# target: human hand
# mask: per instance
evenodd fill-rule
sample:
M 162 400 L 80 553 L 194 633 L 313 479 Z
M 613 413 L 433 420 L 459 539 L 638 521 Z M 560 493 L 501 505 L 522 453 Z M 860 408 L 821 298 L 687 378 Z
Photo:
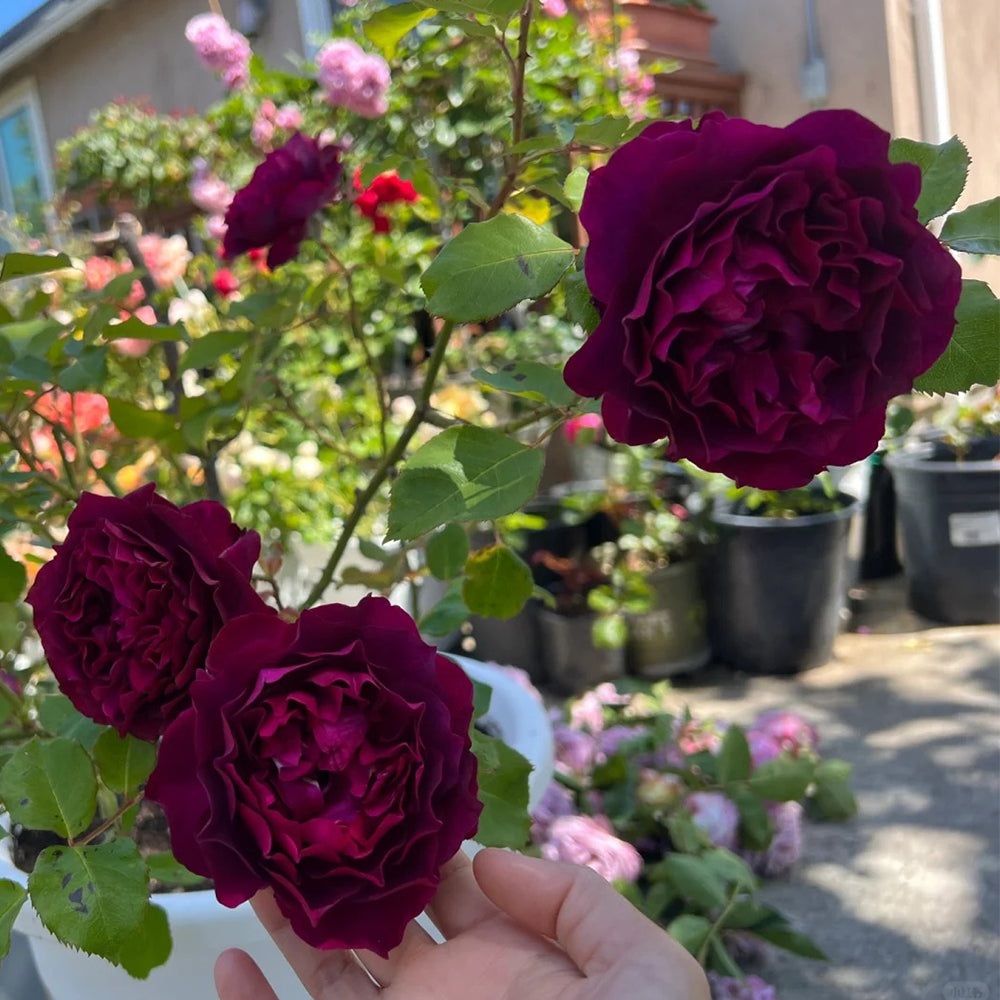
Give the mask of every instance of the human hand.
M 525 857 L 500 850 L 483 850 L 471 862 L 462 852 L 444 867 L 442 882 L 427 912 L 446 940 L 439 945 L 413 921 L 400 944 L 385 960 L 365 950 L 356 954 L 382 987 L 376 986 L 350 952 L 317 950 L 298 939 L 268 893 L 259 893 L 252 902 L 256 913 L 315 1000 L 497 1000 L 710 1000 L 706 977 L 693 958 L 598 875 L 586 868 Z M 220 955 L 214 972 L 220 1000 L 278 1000 L 261 972 L 246 953 L 233 949 Z

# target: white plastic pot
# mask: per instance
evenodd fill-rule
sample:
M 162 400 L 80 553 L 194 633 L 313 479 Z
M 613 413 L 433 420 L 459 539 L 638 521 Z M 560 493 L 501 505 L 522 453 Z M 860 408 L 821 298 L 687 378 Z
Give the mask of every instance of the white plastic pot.
M 155 902 L 166 910 L 174 944 L 170 959 L 143 981 L 134 980 L 123 971 L 101 959 L 66 948 L 44 929 L 29 903 L 22 908 L 14 928 L 27 937 L 41 980 L 51 1000 L 215 1000 L 212 969 L 219 952 L 236 946 L 252 954 L 283 1000 L 309 1000 L 306 993 L 246 903 L 232 910 L 218 903 L 212 890 L 156 895 Z M 453 657 L 472 678 L 493 688 L 493 694 L 488 719 L 496 724 L 505 740 L 534 764 L 530 781 L 530 804 L 535 806 L 552 777 L 554 756 L 551 728 L 542 704 L 506 673 L 496 667 L 458 656 Z M 26 884 L 28 877 L 11 862 L 9 838 L 0 843 L 0 877 Z M 472 854 L 477 845 L 465 844 Z

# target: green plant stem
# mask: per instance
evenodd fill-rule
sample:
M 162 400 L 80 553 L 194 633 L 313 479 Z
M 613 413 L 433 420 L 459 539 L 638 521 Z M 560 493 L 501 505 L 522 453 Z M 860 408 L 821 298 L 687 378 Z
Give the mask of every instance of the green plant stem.
M 738 885 L 733 887 L 726 905 L 710 928 L 696 956 L 696 958 L 700 965 L 704 966 L 707 952 L 712 940 L 721 928 L 726 918 L 734 906 L 740 890 Z
M 43 483 L 50 489 L 64 498 L 70 500 L 76 500 L 78 496 L 76 492 L 58 480 L 48 475 L 37 468 L 38 463 L 36 458 L 21 445 L 12 426 L 4 419 L 0 417 L 0 430 L 8 439 L 11 445 L 31 470 L 37 479 Z
M 494 430 L 501 433 L 512 433 L 527 427 L 551 416 L 563 415 L 564 408 L 556 406 L 550 406 L 534 411 L 524 416 L 497 426 Z
M 403 456 L 410 441 L 423 421 L 455 326 L 453 322 L 447 322 L 440 332 L 429 360 L 422 389 L 414 411 L 394 445 L 385 455 L 366 486 L 357 496 L 355 503 L 345 522 L 339 538 L 317 582 L 313 587 L 302 606 L 302 610 L 312 607 L 320 598 L 332 581 L 337 568 L 357 527 L 367 508 L 392 470 Z

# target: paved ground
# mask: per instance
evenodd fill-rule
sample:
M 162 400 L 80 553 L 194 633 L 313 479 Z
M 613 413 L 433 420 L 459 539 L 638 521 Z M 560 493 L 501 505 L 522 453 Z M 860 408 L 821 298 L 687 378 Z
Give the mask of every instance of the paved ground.
M 860 815 L 847 824 L 809 824 L 804 858 L 790 879 L 770 883 L 766 897 L 816 939 L 832 960 L 822 964 L 777 954 L 760 972 L 777 986 L 781 1000 L 1000 1000 L 1000 627 L 933 629 L 903 608 L 897 585 L 891 582 L 865 593 L 856 620 L 865 631 L 839 637 L 834 662 L 795 678 L 744 678 L 720 673 L 686 685 L 680 693 L 700 715 L 714 713 L 747 723 L 762 709 L 792 707 L 820 729 L 824 753 L 853 761 Z

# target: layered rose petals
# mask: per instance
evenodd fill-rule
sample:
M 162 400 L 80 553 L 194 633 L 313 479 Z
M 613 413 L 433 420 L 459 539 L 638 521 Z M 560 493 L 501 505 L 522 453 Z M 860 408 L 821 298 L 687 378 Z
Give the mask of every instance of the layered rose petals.
M 294 624 L 269 615 L 248 616 L 230 623 L 214 641 L 207 670 L 191 688 L 192 705 L 167 732 L 146 794 L 165 807 L 175 855 L 191 870 L 213 879 L 220 902 L 234 907 L 268 885 L 299 937 L 319 948 L 367 948 L 384 955 L 401 940 L 406 924 L 423 910 L 439 883 L 441 866 L 476 829 L 481 806 L 477 798 L 476 767 L 468 732 L 473 710 L 472 687 L 462 670 L 422 641 L 410 616 L 381 598 L 367 597 L 356 607 L 329 605 L 305 611 Z
M 582 395 L 602 398 L 604 425 L 612 438 L 632 445 L 668 438 L 668 458 L 684 458 L 743 483 L 773 490 L 802 486 L 827 465 L 847 464 L 871 454 L 883 432 L 886 405 L 941 355 L 950 340 L 960 288 L 960 268 L 945 248 L 919 223 L 914 205 L 921 185 L 917 167 L 888 162 L 888 135 L 852 111 L 819 111 L 780 130 L 710 113 L 695 131 L 691 122 L 656 122 L 591 175 L 580 214 L 590 240 L 586 258 L 586 280 L 602 317 L 596 330 L 565 367 L 567 384 Z
M 84 493 L 68 521 L 69 533 L 52 560 L 41 569 L 27 597 L 50 666 L 64 695 L 87 717 L 142 739 L 154 740 L 188 704 L 188 689 L 203 666 L 212 640 L 229 618 L 267 609 L 249 582 L 259 551 L 259 536 L 236 528 L 224 507 L 209 500 L 178 508 L 155 493 L 152 484 L 121 498 Z

